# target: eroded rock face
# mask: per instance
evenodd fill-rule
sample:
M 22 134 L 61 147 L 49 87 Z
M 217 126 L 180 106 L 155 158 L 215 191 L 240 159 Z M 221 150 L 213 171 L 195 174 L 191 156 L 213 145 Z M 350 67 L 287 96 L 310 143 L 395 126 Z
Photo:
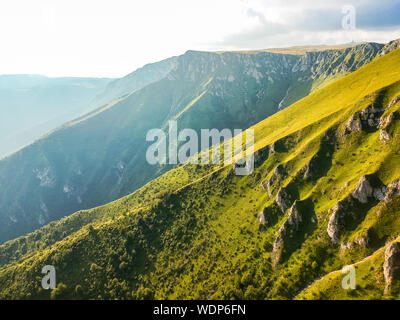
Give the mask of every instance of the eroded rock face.
M 368 229 L 365 234 L 355 239 L 354 242 L 356 244 L 363 247 L 369 247 L 371 243 L 372 242 L 374 237 L 374 233 L 373 233 L 372 229 Z
M 282 262 L 284 254 L 289 254 L 301 244 L 297 241 L 302 241 L 300 236 L 305 234 L 305 229 L 309 224 L 316 224 L 315 216 L 311 217 L 309 216 L 310 212 L 309 212 L 300 206 L 299 201 L 296 200 L 290 208 L 287 219 L 281 226 L 278 232 L 278 235 L 273 245 L 273 250 L 275 254 L 275 264 L 279 264 Z
M 369 130 L 373 129 L 373 130 L 377 129 L 380 125 L 381 121 L 381 116 L 385 109 L 371 105 L 358 112 L 351 117 L 347 123 L 345 133 L 348 134 L 352 132 L 358 132 L 364 130 Z
M 380 118 L 379 125 L 380 128 L 385 129 L 391 124 L 393 120 L 399 120 L 400 118 L 400 110 L 399 112 L 398 110 L 391 113 Z
M 392 99 L 388 106 L 389 108 L 393 106 L 399 102 L 400 102 L 400 96 L 397 96 L 393 99 Z
M 381 128 L 379 137 L 380 141 L 384 142 L 390 140 L 390 136 L 388 132 L 384 129 L 382 129 Z
M 353 115 L 349 120 L 346 125 L 346 134 L 353 132 L 360 132 L 362 129 L 362 127 L 360 119 L 357 115 Z
M 318 168 L 319 162 L 319 154 L 317 154 L 313 156 L 309 162 L 301 171 L 305 180 L 309 180 L 313 179 L 317 177 L 316 172 Z
M 277 187 L 282 182 L 286 175 L 284 168 L 280 165 L 278 165 L 275 169 L 273 174 L 271 178 L 268 180 L 263 181 L 261 184 L 261 186 L 263 190 L 267 190 L 270 197 L 272 197 L 273 186 Z
M 264 210 L 262 210 L 259 215 L 259 222 L 261 225 L 265 225 L 266 223 L 265 215 L 264 214 Z
M 371 180 L 372 180 L 371 176 L 365 176 L 361 177 L 355 189 L 351 195 L 354 199 L 356 199 L 363 204 L 368 203 L 370 197 L 380 201 L 384 199 L 387 190 L 385 186 L 383 184 L 378 186 L 376 182 L 375 181 L 375 186 L 371 185 Z
M 358 184 L 352 194 L 353 198 L 357 199 L 358 200 L 362 203 L 366 203 L 368 202 L 368 198 L 372 197 L 374 190 L 365 175 L 364 177 L 361 177 Z
M 278 235 L 273 245 L 273 250 L 276 251 L 283 248 L 282 247 L 284 244 L 286 238 L 293 232 L 295 232 L 299 230 L 300 225 L 303 220 L 303 216 L 302 215 L 299 211 L 297 205 L 297 201 L 295 201 L 289 211 L 287 220 L 282 224 L 279 230 Z M 278 258 L 279 262 L 280 258 Z
M 387 247 L 385 251 L 384 272 L 384 276 L 386 284 L 385 291 L 385 293 L 389 293 L 393 280 L 399 278 L 400 264 L 400 243 L 398 242 L 393 242 Z
M 389 202 L 395 197 L 399 195 L 400 195 L 400 179 L 397 180 L 391 183 L 387 186 L 387 191 L 384 198 L 385 202 Z
M 345 227 L 346 221 L 347 216 L 354 216 L 355 214 L 352 209 L 352 198 L 348 197 L 338 203 L 328 211 L 331 214 L 328 223 L 327 232 L 333 243 L 337 243 L 340 239 L 340 237 Z
M 380 119 L 380 115 L 383 113 L 384 109 L 382 108 L 378 108 L 371 105 L 364 109 L 360 112 L 360 118 L 362 125 L 363 129 L 365 129 L 369 127 L 378 127 Z
M 347 221 L 356 221 L 362 215 L 366 212 L 358 212 L 357 208 L 362 204 L 366 204 L 372 201 L 381 201 L 387 198 L 388 188 L 384 185 L 373 175 L 361 177 L 357 185 L 352 193 L 329 210 L 330 216 L 327 229 L 327 232 L 334 243 L 338 242 L 342 233 L 346 228 Z M 400 188 L 400 179 L 399 181 L 399 185 L 393 183 L 393 192 L 399 192 Z M 358 239 L 362 246 L 365 241 L 365 246 L 367 245 L 368 239 Z
M 290 208 L 293 203 L 293 200 L 289 193 L 287 192 L 285 188 L 280 188 L 277 194 L 275 201 L 276 204 L 282 212 L 284 212 L 288 209 Z

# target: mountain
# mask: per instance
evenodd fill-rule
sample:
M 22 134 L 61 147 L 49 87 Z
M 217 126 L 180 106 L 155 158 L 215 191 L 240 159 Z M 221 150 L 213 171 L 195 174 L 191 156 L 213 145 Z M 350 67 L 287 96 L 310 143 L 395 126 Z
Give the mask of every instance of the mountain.
M 168 60 L 154 78 L 168 72 L 166 76 L 139 89 L 135 90 L 96 110 L 65 125 L 18 152 L 0 162 L 0 243 L 28 233 L 51 221 L 57 220 L 76 211 L 99 206 L 129 194 L 170 169 L 172 165 L 154 166 L 147 164 L 145 156 L 149 144 L 146 140 L 146 133 L 153 128 L 166 128 L 169 120 L 178 120 L 179 128 L 192 128 L 198 132 L 205 128 L 245 129 L 278 111 L 293 102 L 370 62 L 385 49 L 386 45 L 367 43 L 338 50 L 314 51 L 296 55 L 266 52 L 246 53 L 216 53 L 189 51 L 176 59 Z M 126 84 L 132 82 L 134 78 L 129 77 L 117 82 Z M 112 89 L 119 86 L 110 84 Z
M 111 79 L 81 78 L 49 78 L 44 76 L 34 75 L 1 75 L 0 81 L 0 158 L 15 151 L 27 144 L 32 142 L 48 131 L 78 116 L 82 115 L 82 108 L 90 102 L 96 96 L 106 88 Z
M 92 102 L 86 110 L 86 112 L 90 112 L 97 107 L 105 105 L 118 98 L 125 96 L 150 84 L 158 81 L 165 77 L 175 66 L 176 64 L 177 57 L 173 57 L 154 63 L 147 64 L 122 78 L 111 81 L 107 86 L 104 91 L 99 94 Z
M 159 62 L 146 65 L 119 79 L 93 78 L 50 78 L 38 75 L 0 75 L 0 136 L 0 158 L 10 154 L 39 138 L 43 135 L 67 122 L 84 115 L 121 97 L 144 87 L 165 77 L 173 68 L 176 58 L 172 57 Z
M 179 165 L 128 196 L 103 206 L 79 212 L 0 246 L 0 298 L 45 299 L 51 298 L 92 299 L 225 299 L 360 298 L 386 299 L 399 298 L 400 247 L 398 243 L 400 187 L 400 49 L 379 58 L 254 125 L 255 135 L 255 171 L 247 176 L 237 176 L 234 172 L 235 165 Z M 356 268 L 357 290 L 341 290 L 338 276 L 343 266 L 352 265 Z M 40 287 L 41 271 L 46 264 L 56 267 L 58 285 L 55 290 L 45 291 Z M 204 54 L 190 53 L 200 59 L 205 59 Z M 218 61 L 222 56 L 211 56 Z

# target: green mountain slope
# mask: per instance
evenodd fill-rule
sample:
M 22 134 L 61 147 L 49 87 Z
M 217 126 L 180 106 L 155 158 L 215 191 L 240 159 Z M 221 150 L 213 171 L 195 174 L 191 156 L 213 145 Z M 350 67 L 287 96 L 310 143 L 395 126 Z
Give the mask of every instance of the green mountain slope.
M 398 280 L 396 259 L 388 260 L 382 254 L 383 247 L 399 236 L 400 166 L 400 49 L 380 58 L 255 125 L 255 170 L 250 176 L 235 176 L 232 166 L 207 166 L 181 165 L 152 181 L 131 195 L 101 207 L 76 213 L 41 229 L 0 246 L 0 298 L 78 298 L 111 299 L 181 298 L 244 299 L 339 298 L 348 293 L 338 292 L 333 281 L 321 285 L 314 281 L 346 265 L 360 262 L 359 287 L 350 294 L 353 298 L 399 298 Z M 49 263 L 57 269 L 58 288 L 50 292 L 40 288 L 41 268 Z M 395 244 L 387 254 L 397 257 Z M 372 270 L 368 264 L 372 256 L 375 260 Z M 382 283 L 382 273 L 387 283 Z
M 319 88 L 351 72 L 380 55 L 386 46 L 372 43 L 338 50 L 315 51 L 301 55 L 289 55 L 266 52 L 252 53 L 214 53 L 190 51 L 176 59 L 168 60 L 165 66 L 154 71 L 157 77 L 171 69 L 167 76 L 140 89 L 133 91 L 79 119 L 67 124 L 13 155 L 0 162 L 0 242 L 28 233 L 51 221 L 57 220 L 78 210 L 86 209 L 107 203 L 128 194 L 169 170 L 171 166 L 156 167 L 148 165 L 144 155 L 149 144 L 145 141 L 146 131 L 155 128 L 165 128 L 169 120 L 178 120 L 180 128 L 191 128 L 197 131 L 203 128 L 232 129 L 245 129 L 278 111 L 290 103 L 304 97 L 314 89 Z M 129 75 L 121 86 L 126 89 L 132 80 Z

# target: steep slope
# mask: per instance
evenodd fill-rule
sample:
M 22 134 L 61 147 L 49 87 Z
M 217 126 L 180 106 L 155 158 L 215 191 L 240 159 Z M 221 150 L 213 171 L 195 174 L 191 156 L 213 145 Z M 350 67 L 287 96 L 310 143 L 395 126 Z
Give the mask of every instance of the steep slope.
M 155 167 L 148 164 L 145 159 L 146 149 L 149 145 L 145 139 L 147 131 L 154 128 L 166 128 L 168 120 L 178 120 L 180 129 L 191 128 L 197 131 L 207 128 L 245 129 L 277 111 L 287 103 L 295 101 L 307 95 L 315 87 L 320 87 L 356 69 L 380 53 L 384 46 L 377 44 L 364 44 L 350 48 L 307 53 L 303 55 L 288 55 L 263 52 L 255 54 L 233 53 L 214 53 L 190 51 L 174 60 L 165 62 L 167 66 L 162 68 L 163 72 L 173 67 L 166 77 L 131 93 L 81 118 L 66 125 L 10 157 L 0 162 L 0 243 L 36 229 L 42 225 L 82 209 L 86 209 L 106 203 L 128 194 L 170 169 L 171 166 Z M 124 82 L 130 83 L 131 77 Z
M 138 90 L 150 84 L 158 81 L 165 77 L 175 66 L 176 64 L 177 57 L 173 57 L 157 62 L 148 64 L 121 78 L 113 81 L 108 84 L 105 90 L 98 95 L 88 106 L 85 111 L 90 112 L 95 108 L 109 103 L 118 98 L 120 98 L 136 90 Z
M 399 298 L 396 245 L 385 253 L 385 263 L 380 250 L 388 241 L 397 237 L 399 232 L 400 170 L 400 50 L 396 50 L 299 101 L 290 107 L 255 125 L 255 170 L 250 176 L 235 176 L 232 166 L 207 166 L 181 165 L 151 182 L 131 195 L 99 208 L 78 212 L 58 222 L 54 222 L 31 234 L 6 243 L 0 247 L 0 298 L 118 298 L 135 299 L 158 298 L 269 299 L 292 298 L 317 279 L 348 264 L 359 262 L 371 255 L 386 267 L 363 268 L 361 275 L 370 279 L 354 297 Z M 41 268 L 49 263 L 57 269 L 58 288 L 51 292 L 40 289 Z M 339 297 L 328 292 L 315 297 Z M 351 210 L 340 210 L 345 203 Z M 382 273 L 387 283 L 382 285 Z

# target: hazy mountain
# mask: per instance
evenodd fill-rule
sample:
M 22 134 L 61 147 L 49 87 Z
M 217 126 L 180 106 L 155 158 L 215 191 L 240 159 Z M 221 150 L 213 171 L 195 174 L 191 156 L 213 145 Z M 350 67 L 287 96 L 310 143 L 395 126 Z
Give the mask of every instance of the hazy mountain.
M 232 53 L 216 53 L 189 51 L 180 57 L 162 62 L 161 68 L 154 64 L 143 68 L 138 74 L 149 68 L 155 69 L 154 74 L 148 77 L 150 84 L 124 95 L 124 89 L 136 81 L 134 74 L 109 85 L 108 90 L 122 97 L 62 127 L 13 155 L 0 161 L 0 241 L 8 240 L 36 229 L 42 225 L 82 209 L 86 209 L 107 203 L 132 192 L 171 168 L 170 166 L 158 167 L 149 165 L 145 158 L 146 150 L 149 145 L 145 139 L 147 131 L 154 128 L 166 128 L 167 120 L 178 120 L 180 129 L 191 128 L 198 131 L 203 128 L 232 129 L 245 129 L 278 111 L 282 108 L 304 97 L 314 90 L 322 87 L 368 63 L 381 53 L 385 45 L 367 43 L 338 50 L 314 51 L 303 54 L 285 54 L 266 52 Z M 160 75 L 162 79 L 155 81 Z
M 0 75 L 0 158 L 13 152 L 37 139 L 44 134 L 67 122 L 79 117 L 120 97 L 142 88 L 165 77 L 172 70 L 176 58 L 173 57 L 156 63 L 150 64 L 138 69 L 124 77 L 119 79 L 75 78 L 50 78 L 38 75 Z
M 77 78 L 52 78 L 36 75 L 2 75 L 0 78 L 0 157 L 13 152 L 25 145 L 32 142 L 43 134 L 52 129 L 83 114 L 83 108 L 89 104 L 98 94 L 104 90 L 111 79 Z
M 349 75 L 332 83 L 255 125 L 255 171 L 249 176 L 236 176 L 232 165 L 209 166 L 179 165 L 128 196 L 98 208 L 79 212 L 0 246 L 0 298 L 135 299 L 383 299 L 400 298 L 399 256 L 400 246 L 398 241 L 400 190 L 400 49 L 368 64 Z M 263 105 L 265 113 L 270 113 L 268 100 L 262 95 L 252 100 L 258 79 L 267 92 L 279 93 L 273 84 L 285 81 L 284 73 L 298 65 L 304 76 L 313 72 L 299 65 L 296 58 L 265 53 L 255 56 L 190 52 L 180 58 L 176 69 L 165 79 L 140 91 L 106 110 L 54 133 L 36 145 L 17 154 L 8 168 L 15 173 L 18 169 L 25 173 L 25 190 L 29 190 L 45 204 L 47 193 L 59 199 L 57 188 L 75 174 L 88 180 L 112 164 L 122 150 L 140 164 L 141 143 L 133 140 L 136 126 L 141 130 L 174 116 L 195 127 L 204 119 L 214 125 L 223 125 L 222 113 L 237 126 L 254 120 Z M 54 265 L 57 271 L 58 288 L 50 292 L 40 288 L 41 269 L 45 265 Z M 343 290 L 341 268 L 352 263 L 357 270 L 357 290 Z M 104 176 L 86 188 L 101 197 L 116 184 Z M 29 180 L 29 173 L 39 166 L 36 153 L 44 157 L 46 166 L 35 173 L 43 188 L 27 189 L 35 185 L 35 176 Z M 124 166 L 114 167 L 124 185 L 126 168 L 134 172 L 134 163 L 126 162 Z M 105 125 L 109 132 L 93 135 L 88 125 L 97 130 Z M 81 146 L 70 147 L 77 137 L 85 137 Z M 77 197 L 70 181 L 70 192 L 65 192 L 65 197 Z M 227 109 L 228 105 L 239 114 L 235 119 Z M 201 94 L 194 104 L 189 104 L 192 95 Z M 21 161 L 26 157 L 32 158 L 32 165 Z M 95 138 L 102 142 L 103 148 L 95 146 Z M 258 64 L 266 68 L 258 76 Z M 242 104 L 229 104 L 243 97 Z M 97 167 L 88 175 L 89 165 Z M 181 85 L 188 96 L 182 96 Z M 206 119 L 209 109 L 214 111 Z M 244 102 L 249 92 L 249 103 Z M 248 112 L 239 113 L 245 107 Z

